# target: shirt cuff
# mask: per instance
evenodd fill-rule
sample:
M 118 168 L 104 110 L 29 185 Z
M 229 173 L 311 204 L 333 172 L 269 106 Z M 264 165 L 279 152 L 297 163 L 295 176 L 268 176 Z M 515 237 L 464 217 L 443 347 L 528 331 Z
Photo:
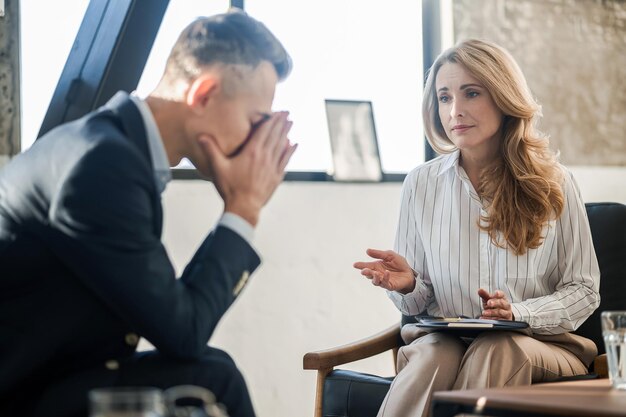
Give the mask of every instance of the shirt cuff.
M 420 278 L 416 271 L 415 273 L 416 274 L 415 279 L 415 286 L 412 292 L 404 294 L 400 292 L 396 291 L 387 291 L 390 298 L 394 300 L 406 302 L 409 300 L 415 299 L 418 294 L 425 289 L 426 285 Z
M 530 317 L 527 309 L 521 309 L 519 303 L 511 303 L 511 310 L 515 321 L 519 321 L 528 323 L 530 325 Z
M 254 227 L 249 223 L 241 217 L 233 213 L 225 212 L 222 216 L 218 222 L 218 226 L 222 226 L 230 229 L 239 235 L 254 249 L 253 243 L 254 235 Z

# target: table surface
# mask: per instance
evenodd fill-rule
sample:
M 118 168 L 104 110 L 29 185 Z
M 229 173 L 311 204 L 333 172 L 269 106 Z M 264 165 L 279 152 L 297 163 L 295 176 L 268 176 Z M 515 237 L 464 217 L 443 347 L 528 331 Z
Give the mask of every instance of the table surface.
M 609 379 L 587 380 L 536 384 L 528 386 L 436 392 L 433 397 L 433 403 L 452 403 L 465 405 L 476 406 L 478 411 L 483 408 L 504 410 L 559 416 L 587 416 L 603 417 L 626 416 L 626 391 L 612 389 Z

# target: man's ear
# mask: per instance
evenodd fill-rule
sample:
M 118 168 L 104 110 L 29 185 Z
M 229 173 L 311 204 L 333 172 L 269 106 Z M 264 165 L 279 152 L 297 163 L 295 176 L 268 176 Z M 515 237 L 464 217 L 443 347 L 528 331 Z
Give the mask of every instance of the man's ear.
M 201 75 L 193 81 L 186 94 L 186 104 L 194 111 L 203 112 L 207 104 L 216 94 L 220 87 L 220 79 L 216 74 L 206 73 Z

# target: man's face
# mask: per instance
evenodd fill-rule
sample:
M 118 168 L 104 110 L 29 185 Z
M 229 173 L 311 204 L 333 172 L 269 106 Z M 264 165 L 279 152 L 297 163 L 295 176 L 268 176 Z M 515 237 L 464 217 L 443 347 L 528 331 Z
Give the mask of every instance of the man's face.
M 203 114 L 194 121 L 192 136 L 192 153 L 190 157 L 198 170 L 204 175 L 209 176 L 209 164 L 206 156 L 197 142 L 200 135 L 208 135 L 214 139 L 224 154 L 230 156 L 237 152 L 248 138 L 255 127 L 270 116 L 277 81 L 277 75 L 272 65 L 264 60 L 253 70 L 245 71 L 243 81 L 231 73 L 228 80 L 222 79 L 220 86 L 205 106 Z

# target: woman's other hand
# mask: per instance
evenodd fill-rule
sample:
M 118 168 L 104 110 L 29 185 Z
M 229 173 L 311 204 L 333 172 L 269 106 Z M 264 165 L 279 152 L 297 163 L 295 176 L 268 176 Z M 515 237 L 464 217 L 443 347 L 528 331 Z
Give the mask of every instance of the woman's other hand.
M 361 274 L 371 280 L 373 285 L 381 287 L 391 291 L 395 291 L 406 294 L 412 292 L 415 287 L 415 275 L 405 258 L 390 250 L 385 251 L 374 249 L 369 249 L 365 252 L 371 257 L 377 259 L 376 261 L 366 262 L 358 262 L 354 263 L 354 267 L 361 270 Z
M 507 300 L 503 291 L 497 289 L 492 295 L 482 288 L 478 290 L 478 295 L 481 297 L 482 301 L 483 310 L 480 318 L 484 319 L 507 320 L 514 320 L 514 318 L 509 301 Z

